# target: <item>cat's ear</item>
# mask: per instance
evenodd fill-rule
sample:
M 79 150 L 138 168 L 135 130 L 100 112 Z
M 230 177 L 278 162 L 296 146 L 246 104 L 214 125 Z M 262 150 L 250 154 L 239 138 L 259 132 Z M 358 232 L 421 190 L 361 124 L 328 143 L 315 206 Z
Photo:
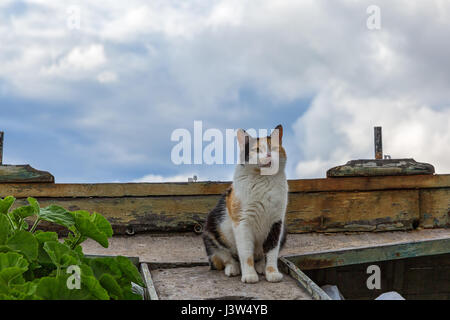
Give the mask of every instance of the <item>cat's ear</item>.
M 282 144 L 283 130 L 283 128 L 281 124 L 277 126 L 272 133 L 271 136 L 272 139 L 276 139 L 278 137 L 280 145 Z

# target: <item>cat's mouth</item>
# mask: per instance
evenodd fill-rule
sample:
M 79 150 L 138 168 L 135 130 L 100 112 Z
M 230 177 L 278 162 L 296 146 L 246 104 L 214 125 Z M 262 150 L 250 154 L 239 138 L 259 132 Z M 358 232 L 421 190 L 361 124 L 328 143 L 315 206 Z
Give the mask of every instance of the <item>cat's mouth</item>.
M 261 168 L 264 168 L 271 167 L 271 161 L 267 162 L 269 163 L 263 164 L 259 164 L 260 169 Z

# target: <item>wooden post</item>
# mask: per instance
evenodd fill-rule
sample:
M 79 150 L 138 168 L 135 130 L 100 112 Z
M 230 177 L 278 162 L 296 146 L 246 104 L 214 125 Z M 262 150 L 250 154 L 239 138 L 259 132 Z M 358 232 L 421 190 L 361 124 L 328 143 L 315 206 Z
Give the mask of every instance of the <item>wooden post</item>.
M 382 127 L 374 127 L 374 135 L 375 153 L 375 159 L 383 159 L 382 137 Z
M 3 146 L 4 132 L 2 131 L 0 131 L 0 165 L 4 164 L 3 163 Z

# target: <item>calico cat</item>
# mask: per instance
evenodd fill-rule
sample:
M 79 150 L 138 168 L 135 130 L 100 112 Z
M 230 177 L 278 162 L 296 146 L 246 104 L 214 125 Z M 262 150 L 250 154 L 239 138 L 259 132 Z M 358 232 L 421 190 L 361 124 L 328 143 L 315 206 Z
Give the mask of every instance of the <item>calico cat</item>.
M 241 163 L 236 166 L 232 185 L 222 197 L 216 206 L 208 215 L 203 234 L 203 238 L 211 269 L 223 270 L 227 276 L 238 276 L 241 272 L 241 281 L 245 283 L 254 283 L 259 281 L 258 273 L 264 274 L 268 282 L 280 282 L 283 276 L 279 271 L 277 266 L 278 254 L 286 239 L 286 233 L 284 221 L 288 197 L 288 186 L 284 170 L 286 162 L 286 153 L 282 145 L 283 128 L 279 124 L 271 135 L 263 138 L 254 138 L 240 128 L 237 132 L 237 139 L 239 144 Z M 268 167 L 277 169 L 267 175 Z

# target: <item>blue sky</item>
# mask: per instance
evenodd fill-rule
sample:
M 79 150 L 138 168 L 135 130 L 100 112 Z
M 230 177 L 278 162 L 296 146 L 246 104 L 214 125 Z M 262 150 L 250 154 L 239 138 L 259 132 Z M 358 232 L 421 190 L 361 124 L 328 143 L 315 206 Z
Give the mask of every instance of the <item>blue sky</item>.
M 231 165 L 173 165 L 169 154 L 175 143 L 169 140 L 172 131 L 180 127 L 192 130 L 194 120 L 202 120 L 204 128 L 271 128 L 281 123 L 285 127 L 284 141 L 288 154 L 288 178 L 324 177 L 327 169 L 353 159 L 373 157 L 373 125 L 383 125 L 385 153 L 395 158 L 408 157 L 434 164 L 439 173 L 450 173 L 450 97 L 448 91 L 450 84 L 450 47 L 446 40 L 450 31 L 450 4 L 446 1 L 377 1 L 381 16 L 381 29 L 367 29 L 367 7 L 374 1 L 218 1 L 81 1 L 5 0 L 0 3 L 0 130 L 5 131 L 4 162 L 10 164 L 28 163 L 38 169 L 51 171 L 59 182 L 185 181 L 194 173 L 202 180 L 230 180 L 233 170 Z M 74 16 L 74 9 L 79 10 L 80 28 L 70 28 L 68 24 Z

